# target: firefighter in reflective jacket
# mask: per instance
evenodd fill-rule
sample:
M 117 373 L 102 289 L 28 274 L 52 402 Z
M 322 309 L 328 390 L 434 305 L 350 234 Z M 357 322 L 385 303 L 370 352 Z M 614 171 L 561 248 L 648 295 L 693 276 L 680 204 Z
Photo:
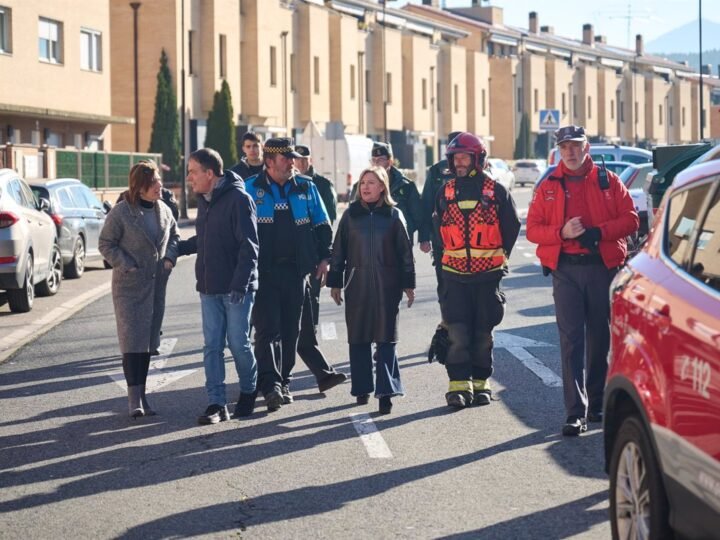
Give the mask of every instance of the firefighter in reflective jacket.
M 520 230 L 520 223 L 513 199 L 506 189 L 483 171 L 487 152 L 481 139 L 470 133 L 461 133 L 448 146 L 446 152 L 449 167 L 454 176 L 439 191 L 435 202 L 434 223 L 442 243 L 442 280 L 440 288 L 440 305 L 450 342 L 445 363 L 450 382 L 446 400 L 450 407 L 463 408 L 473 404 L 486 406 L 491 400 L 491 390 L 488 380 L 492 373 L 493 328 L 501 322 L 505 309 L 505 297 L 500 288 L 501 278 L 508 273 L 508 259 Z

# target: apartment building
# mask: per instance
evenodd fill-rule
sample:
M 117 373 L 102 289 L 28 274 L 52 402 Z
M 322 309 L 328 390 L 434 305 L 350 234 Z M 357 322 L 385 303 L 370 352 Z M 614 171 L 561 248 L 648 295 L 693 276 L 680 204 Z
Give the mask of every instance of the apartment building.
M 0 144 L 30 144 L 36 146 L 72 147 L 81 149 L 113 147 L 110 125 L 129 125 L 132 121 L 132 115 L 113 112 L 111 106 L 111 70 L 109 8 L 106 2 L 84 2 L 80 0 L 59 0 L 52 2 L 37 0 L 0 0 L 0 71 L 4 74 L 4 81 L 0 88 Z
M 124 0 L 110 0 L 110 57 L 112 64 L 112 114 L 135 119 L 137 125 L 118 125 L 113 128 L 113 149 L 127 151 L 148 151 L 151 136 L 160 57 L 163 50 L 166 54 L 181 113 L 183 112 L 183 81 L 186 130 L 186 151 L 204 145 L 206 119 L 212 106 L 214 93 L 219 90 L 223 80 L 227 81 L 230 87 L 234 112 L 241 109 L 240 71 L 243 65 L 238 44 L 240 40 L 240 0 L 225 0 L 221 2 L 198 0 L 158 0 L 129 3 Z

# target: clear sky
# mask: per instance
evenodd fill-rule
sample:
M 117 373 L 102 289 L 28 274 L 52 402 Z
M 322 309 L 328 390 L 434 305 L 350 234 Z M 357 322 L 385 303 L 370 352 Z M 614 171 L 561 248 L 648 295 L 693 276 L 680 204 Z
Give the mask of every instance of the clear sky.
M 634 48 L 634 35 L 642 34 L 646 43 L 677 27 L 698 19 L 699 0 L 506 0 L 491 0 L 490 5 L 503 7 L 505 24 L 524 28 L 528 27 L 528 13 L 535 10 L 538 14 L 539 24 L 553 26 L 556 34 L 577 39 L 582 39 L 582 26 L 586 23 L 593 23 L 595 35 L 607 35 L 608 44 L 624 47 Z M 703 18 L 720 22 L 720 0 L 704 0 L 702 4 Z M 469 7 L 472 0 L 443 0 L 447 7 Z M 391 0 L 387 6 L 399 7 L 409 2 L 419 4 L 422 0 Z M 628 35 L 628 13 L 630 17 L 630 31 Z

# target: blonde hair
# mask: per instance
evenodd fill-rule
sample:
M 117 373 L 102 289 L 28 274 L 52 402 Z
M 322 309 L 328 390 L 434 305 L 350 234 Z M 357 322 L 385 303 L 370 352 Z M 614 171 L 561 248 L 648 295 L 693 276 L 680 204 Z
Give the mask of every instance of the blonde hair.
M 384 187 L 384 191 L 380 200 L 387 206 L 396 206 L 397 203 L 395 202 L 390 193 L 390 184 L 387 172 L 383 167 L 375 166 L 370 166 L 362 171 L 359 176 L 358 185 L 355 197 L 355 201 L 362 201 L 360 186 L 360 183 L 366 174 L 371 173 L 375 175 L 380 180 Z

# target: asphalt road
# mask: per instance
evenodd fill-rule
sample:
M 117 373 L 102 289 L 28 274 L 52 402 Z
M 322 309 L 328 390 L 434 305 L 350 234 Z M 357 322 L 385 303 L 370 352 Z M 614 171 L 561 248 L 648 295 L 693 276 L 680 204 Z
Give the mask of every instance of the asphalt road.
M 160 415 L 134 421 L 128 418 L 110 295 L 105 294 L 80 310 L 67 308 L 66 320 L 24 346 L 0 366 L 0 538 L 162 538 L 185 537 L 231 538 L 609 538 L 607 480 L 603 468 L 601 431 L 596 425 L 583 437 L 567 439 L 558 435 L 564 418 L 561 390 L 556 384 L 560 369 L 549 279 L 542 276 L 524 232 L 511 259 L 512 273 L 504 282 L 509 308 L 496 337 L 494 392 L 497 400 L 487 407 L 451 412 L 443 401 L 448 381 L 443 368 L 426 360 L 427 345 L 440 316 L 430 258 L 416 249 L 419 293 L 413 308 L 401 308 L 399 355 L 407 396 L 396 400 L 392 415 L 378 417 L 374 398 L 368 406 L 356 406 L 346 384 L 319 395 L 313 378 L 299 361 L 292 387 L 296 402 L 268 415 L 261 399 L 251 419 L 198 426 L 195 418 L 206 408 L 199 301 L 194 286 L 192 257 L 181 261 L 171 277 L 164 328 L 164 353 L 151 368 L 149 399 Z M 349 373 L 343 312 L 322 292 L 323 350 L 336 367 Z M 234 400 L 238 394 L 237 375 L 230 359 L 227 364 L 228 398 Z M 42 317 L 81 295 L 69 292 L 70 297 L 46 299 Z M 110 273 L 100 270 L 88 273 L 87 290 L 106 284 Z M 519 208 L 527 208 L 529 188 L 514 192 Z M 15 320 L 0 311 L 0 326 Z

